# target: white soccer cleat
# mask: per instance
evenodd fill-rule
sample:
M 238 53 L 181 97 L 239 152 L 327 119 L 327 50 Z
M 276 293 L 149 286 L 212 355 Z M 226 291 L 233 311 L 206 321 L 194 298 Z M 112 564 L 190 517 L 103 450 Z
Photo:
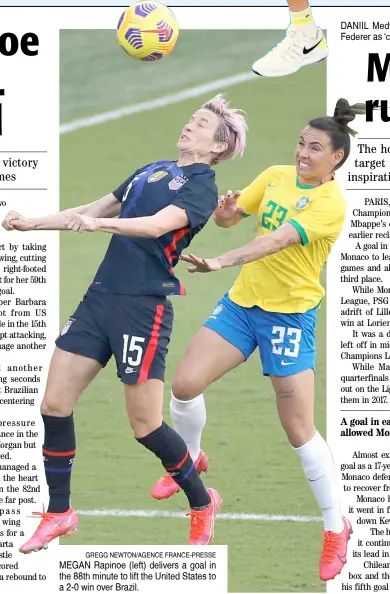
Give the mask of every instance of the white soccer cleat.
M 319 62 L 327 58 L 328 54 L 328 49 L 326 39 L 321 29 L 317 27 L 317 33 L 315 37 L 309 37 L 300 32 L 299 27 L 290 26 L 287 31 L 286 36 L 282 41 L 263 57 L 256 61 L 252 67 L 253 72 L 261 76 L 268 77 L 277 77 L 289 75 L 298 71 L 301 67 Z

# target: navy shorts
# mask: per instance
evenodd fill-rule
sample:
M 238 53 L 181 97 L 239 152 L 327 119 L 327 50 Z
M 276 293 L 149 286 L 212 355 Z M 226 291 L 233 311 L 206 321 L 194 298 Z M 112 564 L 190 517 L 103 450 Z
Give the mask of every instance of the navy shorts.
M 288 314 L 265 311 L 256 306 L 248 308 L 243 307 L 233 302 L 226 293 L 213 310 L 204 325 L 216 332 L 226 340 L 241 350 L 247 360 L 258 346 L 264 375 L 285 376 L 293 375 L 307 369 L 315 369 L 316 348 L 315 343 L 316 308 L 303 313 Z
M 158 379 L 164 381 L 165 369 L 165 361 L 173 323 L 173 308 L 171 302 L 163 296 L 140 296 L 107 294 L 88 290 L 73 315 L 69 318 L 56 342 L 60 349 L 95 359 L 104 367 L 114 354 L 118 376 L 124 384 L 135 384 L 151 379 Z

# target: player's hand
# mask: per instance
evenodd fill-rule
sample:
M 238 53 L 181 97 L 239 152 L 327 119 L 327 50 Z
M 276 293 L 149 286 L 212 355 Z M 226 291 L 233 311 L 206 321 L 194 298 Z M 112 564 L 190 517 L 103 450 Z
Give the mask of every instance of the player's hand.
M 241 194 L 238 190 L 233 193 L 230 189 L 226 194 L 220 196 L 215 214 L 219 219 L 224 220 L 229 220 L 233 219 L 236 215 L 244 212 L 244 208 L 237 206 L 237 201 Z
M 88 216 L 75 213 L 71 213 L 66 217 L 65 222 L 65 227 L 69 230 L 76 232 L 91 232 L 97 230 L 97 224 L 96 219 Z
M 180 260 L 184 261 L 192 265 L 186 269 L 191 273 L 198 272 L 205 273 L 217 271 L 221 269 L 221 264 L 217 258 L 213 258 L 209 259 L 199 258 L 191 254 L 186 255 L 181 255 Z
M 24 231 L 33 230 L 33 222 L 27 219 L 15 211 L 10 211 L 6 216 L 2 222 L 2 226 L 5 230 L 10 231 L 15 230 Z

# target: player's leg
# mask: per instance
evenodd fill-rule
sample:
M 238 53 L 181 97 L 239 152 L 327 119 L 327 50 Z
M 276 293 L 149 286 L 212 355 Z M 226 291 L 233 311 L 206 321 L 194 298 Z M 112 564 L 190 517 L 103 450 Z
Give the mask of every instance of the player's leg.
M 315 23 L 312 14 L 308 0 L 288 0 L 291 22 L 285 38 L 275 47 L 263 57 L 256 61 L 252 67 L 253 71 L 261 76 L 272 77 L 282 76 L 291 74 L 297 71 L 303 66 L 316 63 L 326 58 L 328 54 L 328 50 L 326 40 L 322 31 Z
M 276 314 L 265 312 L 259 309 L 257 315 L 257 324 L 260 350 L 264 374 L 270 375 L 275 392 L 277 408 L 280 420 L 290 442 L 300 459 L 304 472 L 317 503 L 323 515 L 325 535 L 323 552 L 320 561 L 320 577 L 325 580 L 330 579 L 340 572 L 344 564 L 337 555 L 343 552 L 341 558 L 345 557 L 347 544 L 350 534 L 350 526 L 341 514 L 335 468 L 332 455 L 325 441 L 316 429 L 314 421 L 314 401 L 315 333 L 316 309 L 302 314 Z
M 278 413 L 283 427 L 291 444 L 299 457 L 309 485 L 323 516 L 324 526 L 324 543 L 319 568 L 320 578 L 325 581 L 332 579 L 341 572 L 346 560 L 347 546 L 351 532 L 351 526 L 341 513 L 340 503 L 335 466 L 331 452 L 326 442 L 314 426 L 314 374 L 313 369 L 307 369 L 299 373 L 288 377 L 271 376 L 272 383 L 275 391 Z
M 187 495 L 191 510 L 191 525 L 190 544 L 209 544 L 213 541 L 214 527 L 214 520 L 221 503 L 220 495 L 213 489 L 206 490 L 196 471 L 186 444 L 178 434 L 163 421 L 162 413 L 166 354 L 172 328 L 173 316 L 172 305 L 168 300 L 145 296 L 141 301 L 127 297 L 117 296 L 113 301 L 111 310 L 113 317 L 110 339 L 117 364 L 118 374 L 125 386 L 126 406 L 130 423 L 138 442 L 158 457 L 167 472 L 171 472 L 174 479 Z
M 207 387 L 244 362 L 246 358 L 242 351 L 209 327 L 202 326 L 188 346 L 175 372 L 172 387 L 170 407 L 171 416 L 175 430 L 181 435 L 186 442 L 192 457 L 195 461 L 200 453 L 201 434 L 206 421 L 206 413 L 203 393 Z
M 304 472 L 318 505 L 322 512 L 324 521 L 324 529 L 340 534 L 344 528 L 340 508 L 335 468 L 331 453 L 325 441 L 316 429 L 314 421 L 314 373 L 312 369 L 307 369 L 294 375 L 285 377 L 271 376 L 272 383 L 275 391 L 277 409 L 281 423 L 290 443 L 300 458 Z
M 214 520 L 222 502 L 219 494 L 213 489 L 206 489 L 197 472 L 185 442 L 176 432 L 163 421 L 162 414 L 164 385 L 161 379 L 150 379 L 144 382 L 133 385 L 125 385 L 126 406 L 130 423 L 137 441 L 155 455 L 161 462 L 166 471 L 171 473 L 172 477 L 186 494 L 190 506 L 191 522 L 189 544 L 207 545 L 212 543 L 214 536 Z
M 110 352 L 105 350 L 108 346 L 101 337 L 92 317 L 90 309 L 86 306 L 87 295 L 64 329 L 61 336 L 56 341 L 57 346 L 54 351 L 50 365 L 44 397 L 41 406 L 41 411 L 44 428 L 43 454 L 46 480 L 49 491 L 49 503 L 47 511 L 41 514 L 41 521 L 32 538 L 20 547 L 21 552 L 26 553 L 46 548 L 49 542 L 59 536 L 72 534 L 77 531 L 78 519 L 70 504 L 71 473 L 76 452 L 76 444 L 73 411 L 79 397 L 110 357 Z
M 204 390 L 211 384 L 246 360 L 256 347 L 256 339 L 248 325 L 245 309 L 233 303 L 226 294 L 218 303 L 203 326 L 192 340 L 179 364 L 174 377 L 170 405 L 171 418 L 174 428 L 185 441 L 199 473 L 208 471 L 208 459 L 206 455 L 200 448 L 202 432 L 206 421 L 206 412 L 203 394 Z M 167 498 L 178 492 L 178 487 L 169 475 L 165 475 L 154 484 L 151 493 L 154 498 L 159 499 Z

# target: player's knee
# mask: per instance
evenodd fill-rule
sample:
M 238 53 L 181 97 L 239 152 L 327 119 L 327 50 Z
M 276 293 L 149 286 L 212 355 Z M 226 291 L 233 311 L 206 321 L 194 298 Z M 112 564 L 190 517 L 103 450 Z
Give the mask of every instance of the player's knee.
M 199 380 L 200 379 L 193 374 L 188 372 L 184 373 L 179 371 L 175 376 L 172 385 L 172 392 L 175 397 L 179 400 L 191 400 L 203 392 L 204 387 Z
M 130 421 L 130 424 L 133 430 L 134 436 L 136 438 L 143 438 L 149 435 L 154 431 L 160 427 L 162 423 L 162 418 L 160 423 L 154 423 L 149 421 L 145 422 L 139 421 Z
M 311 422 L 306 422 L 301 419 L 292 419 L 282 424 L 290 443 L 294 448 L 300 447 L 306 444 L 314 435 L 316 430 L 314 424 Z
M 71 415 L 73 411 L 72 407 L 69 404 L 58 398 L 55 398 L 45 395 L 40 408 L 41 413 L 45 415 L 59 417 L 67 417 Z
M 137 414 L 129 415 L 129 419 L 130 425 L 134 433 L 134 438 L 141 438 L 145 437 L 160 427 L 161 427 L 163 419 L 162 420 L 162 415 L 154 415 L 149 417 L 144 415 Z

